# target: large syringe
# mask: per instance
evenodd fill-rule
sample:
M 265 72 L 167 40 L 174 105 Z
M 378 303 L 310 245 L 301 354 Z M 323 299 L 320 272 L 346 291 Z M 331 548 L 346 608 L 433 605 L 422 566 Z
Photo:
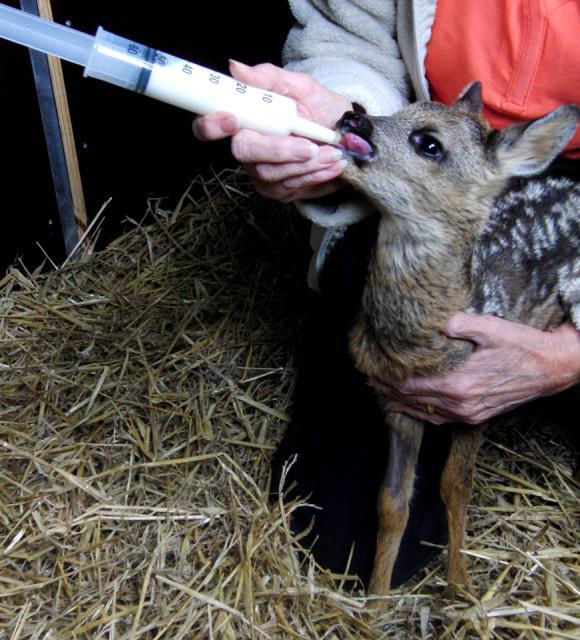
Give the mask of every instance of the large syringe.
M 279 135 L 293 134 L 330 144 L 338 143 L 339 137 L 337 132 L 299 116 L 295 101 L 271 91 L 254 88 L 225 75 L 111 33 L 99 27 L 95 36 L 84 33 L 19 10 L 0 4 L 0 37 L 83 66 L 85 76 L 96 78 L 183 108 L 191 112 L 202 115 L 218 111 L 226 111 L 234 114 L 240 127 L 266 134 Z

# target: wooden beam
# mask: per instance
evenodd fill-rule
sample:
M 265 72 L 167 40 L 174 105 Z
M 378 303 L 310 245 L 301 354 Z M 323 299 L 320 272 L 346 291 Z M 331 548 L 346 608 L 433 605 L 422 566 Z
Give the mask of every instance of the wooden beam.
M 87 227 L 87 215 L 68 101 L 60 59 L 31 50 L 31 57 L 53 178 L 63 236 L 67 255 L 77 246 L 79 241 Z M 50 0 L 20 0 L 23 9 L 47 19 L 53 20 Z
M 59 121 L 72 196 L 75 219 L 81 237 L 87 226 L 87 217 L 79 165 L 77 156 L 73 130 L 65 84 L 62 69 L 61 59 L 48 55 L 48 61 L 55 98 L 57 113 Z M 40 17 L 53 20 L 50 0 L 37 0 Z

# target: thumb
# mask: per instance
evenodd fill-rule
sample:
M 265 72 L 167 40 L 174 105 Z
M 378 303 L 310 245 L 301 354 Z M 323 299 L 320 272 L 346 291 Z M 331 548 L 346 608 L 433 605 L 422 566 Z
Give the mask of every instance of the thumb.
M 230 72 L 234 78 L 249 85 L 254 87 L 273 91 L 282 95 L 294 98 L 300 98 L 303 92 L 296 73 L 288 71 L 269 63 L 250 66 L 234 60 L 230 60 L 229 63 Z
M 496 317 L 487 315 L 474 315 L 463 312 L 458 312 L 449 318 L 446 324 L 445 333 L 448 337 L 469 340 L 480 346 L 490 346 L 495 343 L 495 336 L 506 330 L 506 321 Z

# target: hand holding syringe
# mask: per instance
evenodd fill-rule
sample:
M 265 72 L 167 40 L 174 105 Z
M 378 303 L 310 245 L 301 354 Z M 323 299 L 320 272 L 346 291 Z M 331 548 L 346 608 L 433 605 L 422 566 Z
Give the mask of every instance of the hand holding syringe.
M 215 140 L 232 136 L 232 153 L 244 166 L 252 178 L 257 191 L 267 197 L 286 202 L 319 197 L 337 190 L 343 184 L 339 178 L 345 162 L 341 151 L 337 147 L 327 145 L 319 146 L 304 138 L 293 136 L 269 136 L 240 128 L 233 114 L 221 112 L 196 118 L 194 128 L 195 135 L 202 140 Z M 352 109 L 352 104 L 347 98 L 328 89 L 306 74 L 287 71 L 269 64 L 264 64 L 251 67 L 232 61 L 229 67 L 233 77 L 252 86 L 268 88 L 294 99 L 304 117 L 331 125 L 339 119 L 345 111 Z
M 229 112 L 234 114 L 237 127 L 247 129 L 266 135 L 287 136 L 291 134 L 330 144 L 338 142 L 338 133 L 299 115 L 295 99 L 275 93 L 273 86 L 253 87 L 246 83 L 108 32 L 99 27 L 95 37 L 0 4 L 0 36 L 24 45 L 84 66 L 84 75 L 100 79 L 186 109 L 198 114 L 209 114 L 217 112 Z

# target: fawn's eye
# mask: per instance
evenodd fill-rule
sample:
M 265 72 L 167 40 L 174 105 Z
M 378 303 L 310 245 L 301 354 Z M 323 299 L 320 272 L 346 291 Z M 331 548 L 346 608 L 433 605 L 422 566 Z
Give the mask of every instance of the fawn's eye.
M 440 142 L 433 136 L 427 133 L 421 132 L 417 132 L 410 135 L 410 141 L 417 153 L 429 159 L 438 160 L 442 158 L 444 154 L 443 148 Z

